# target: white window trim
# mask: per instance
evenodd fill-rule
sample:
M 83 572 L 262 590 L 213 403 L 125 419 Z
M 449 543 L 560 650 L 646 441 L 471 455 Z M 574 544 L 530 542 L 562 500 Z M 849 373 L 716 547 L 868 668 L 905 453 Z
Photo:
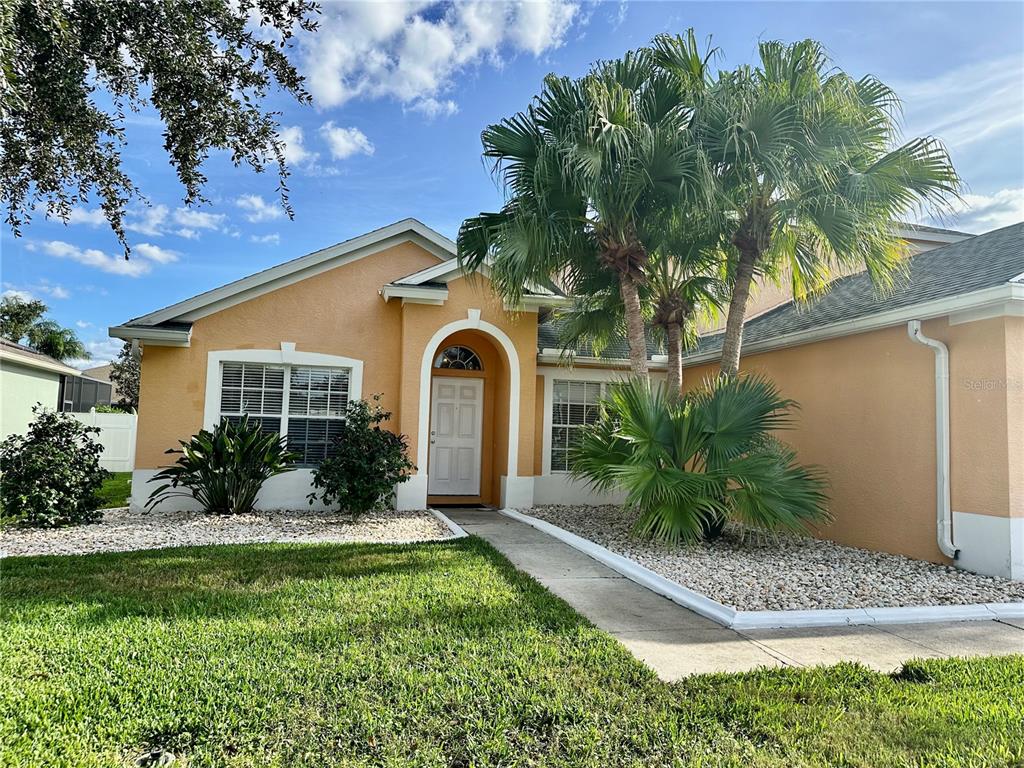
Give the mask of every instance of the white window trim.
M 314 367 L 350 368 L 348 402 L 361 398 L 363 360 L 327 354 L 295 351 L 295 342 L 281 342 L 281 348 L 277 350 L 241 349 L 212 351 L 208 353 L 207 375 L 204 408 L 204 427 L 211 430 L 216 427 L 220 419 L 221 387 L 221 363 L 226 362 L 251 363 L 273 365 L 290 365 Z M 282 429 L 286 431 L 289 388 L 289 377 L 286 376 L 282 412 Z
M 564 367 L 550 367 L 538 366 L 537 375 L 544 378 L 543 395 L 542 458 L 541 476 L 569 476 L 569 471 L 551 471 L 553 415 L 553 384 L 555 380 L 595 382 L 605 384 L 627 380 L 630 375 L 629 371 L 601 369 L 572 369 Z M 652 380 L 662 380 L 665 374 L 658 372 L 651 372 Z

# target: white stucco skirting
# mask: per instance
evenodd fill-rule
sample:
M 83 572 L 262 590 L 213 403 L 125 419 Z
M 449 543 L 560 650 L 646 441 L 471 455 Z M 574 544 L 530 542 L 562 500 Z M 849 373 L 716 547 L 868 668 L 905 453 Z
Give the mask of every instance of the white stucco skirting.
M 999 517 L 990 515 L 953 511 L 953 537 L 960 554 L 955 564 L 959 567 L 969 571 L 986 575 L 1014 579 L 1024 579 L 1024 517 Z
M 529 525 L 571 546 L 633 581 L 697 613 L 733 629 L 746 629 L 874 624 L 915 623 L 1024 618 L 1024 603 L 993 603 L 969 605 L 897 607 L 851 609 L 774 611 L 741 611 L 718 602 L 668 579 L 633 561 L 550 523 L 511 509 L 502 509 L 501 514 Z

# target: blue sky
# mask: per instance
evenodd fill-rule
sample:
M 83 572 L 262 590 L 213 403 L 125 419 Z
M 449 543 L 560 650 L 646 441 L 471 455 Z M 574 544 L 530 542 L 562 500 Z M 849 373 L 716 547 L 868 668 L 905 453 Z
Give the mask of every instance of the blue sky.
M 327 3 L 318 33 L 303 42 L 294 55 L 315 101 L 306 108 L 275 96 L 272 106 L 282 110 L 293 174 L 289 182 L 296 219 L 285 218 L 276 201 L 276 176 L 235 168 L 222 156 L 207 163 L 209 206 L 184 210 L 181 191 L 161 148 L 161 124 L 149 113 L 129 118 L 125 166 L 150 200 L 150 208 L 135 205 L 129 218 L 134 255 L 127 265 L 97 210 L 97 200 L 76 210 L 69 225 L 36 217 L 19 239 L 2 230 L 2 288 L 46 300 L 55 319 L 76 329 L 89 348 L 93 363 L 109 359 L 120 345 L 106 336 L 106 327 L 409 215 L 452 237 L 465 216 L 500 205 L 501 195 L 480 158 L 479 133 L 484 126 L 525 107 L 548 72 L 578 76 L 596 59 L 614 57 L 662 32 L 680 33 L 691 26 L 721 49 L 723 68 L 754 60 L 758 39 L 820 39 L 839 66 L 855 76 L 871 72 L 895 88 L 903 100 L 907 135 L 934 134 L 945 140 L 968 187 L 967 208 L 944 224 L 979 233 L 1024 218 L 1024 3 L 778 3 L 584 2 L 378 3 Z

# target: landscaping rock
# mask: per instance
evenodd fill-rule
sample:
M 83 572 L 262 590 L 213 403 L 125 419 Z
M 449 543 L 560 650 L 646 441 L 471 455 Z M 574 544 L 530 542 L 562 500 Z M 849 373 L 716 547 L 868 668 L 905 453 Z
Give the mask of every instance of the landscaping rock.
M 428 511 L 389 511 L 369 513 L 353 523 L 347 515 L 327 512 L 284 510 L 260 512 L 247 515 L 219 516 L 193 512 L 133 512 L 126 508 L 105 510 L 102 520 L 91 524 L 54 529 L 11 529 L 0 534 L 0 556 L 51 555 L 82 554 L 199 545 L 286 542 L 392 542 L 425 541 L 449 538 L 452 532 Z
M 714 541 L 672 546 L 638 539 L 631 533 L 637 512 L 618 507 L 544 506 L 523 511 L 583 537 L 640 564 L 661 575 L 717 601 L 740 610 L 780 610 L 894 607 L 1024 601 L 1024 582 L 977 575 L 956 568 L 915 560 L 910 558 L 849 547 L 832 542 L 793 534 L 764 534 L 729 526 L 722 537 Z

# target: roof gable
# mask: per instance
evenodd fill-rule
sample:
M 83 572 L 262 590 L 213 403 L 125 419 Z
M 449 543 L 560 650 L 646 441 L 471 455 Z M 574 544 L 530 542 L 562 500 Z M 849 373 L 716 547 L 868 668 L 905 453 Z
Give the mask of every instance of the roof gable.
M 408 218 L 390 225 L 270 268 L 129 321 L 123 325 L 132 327 L 165 325 L 169 323 L 189 323 L 223 309 L 382 251 L 404 242 L 413 242 L 444 262 L 455 259 L 455 243 L 416 219 Z

